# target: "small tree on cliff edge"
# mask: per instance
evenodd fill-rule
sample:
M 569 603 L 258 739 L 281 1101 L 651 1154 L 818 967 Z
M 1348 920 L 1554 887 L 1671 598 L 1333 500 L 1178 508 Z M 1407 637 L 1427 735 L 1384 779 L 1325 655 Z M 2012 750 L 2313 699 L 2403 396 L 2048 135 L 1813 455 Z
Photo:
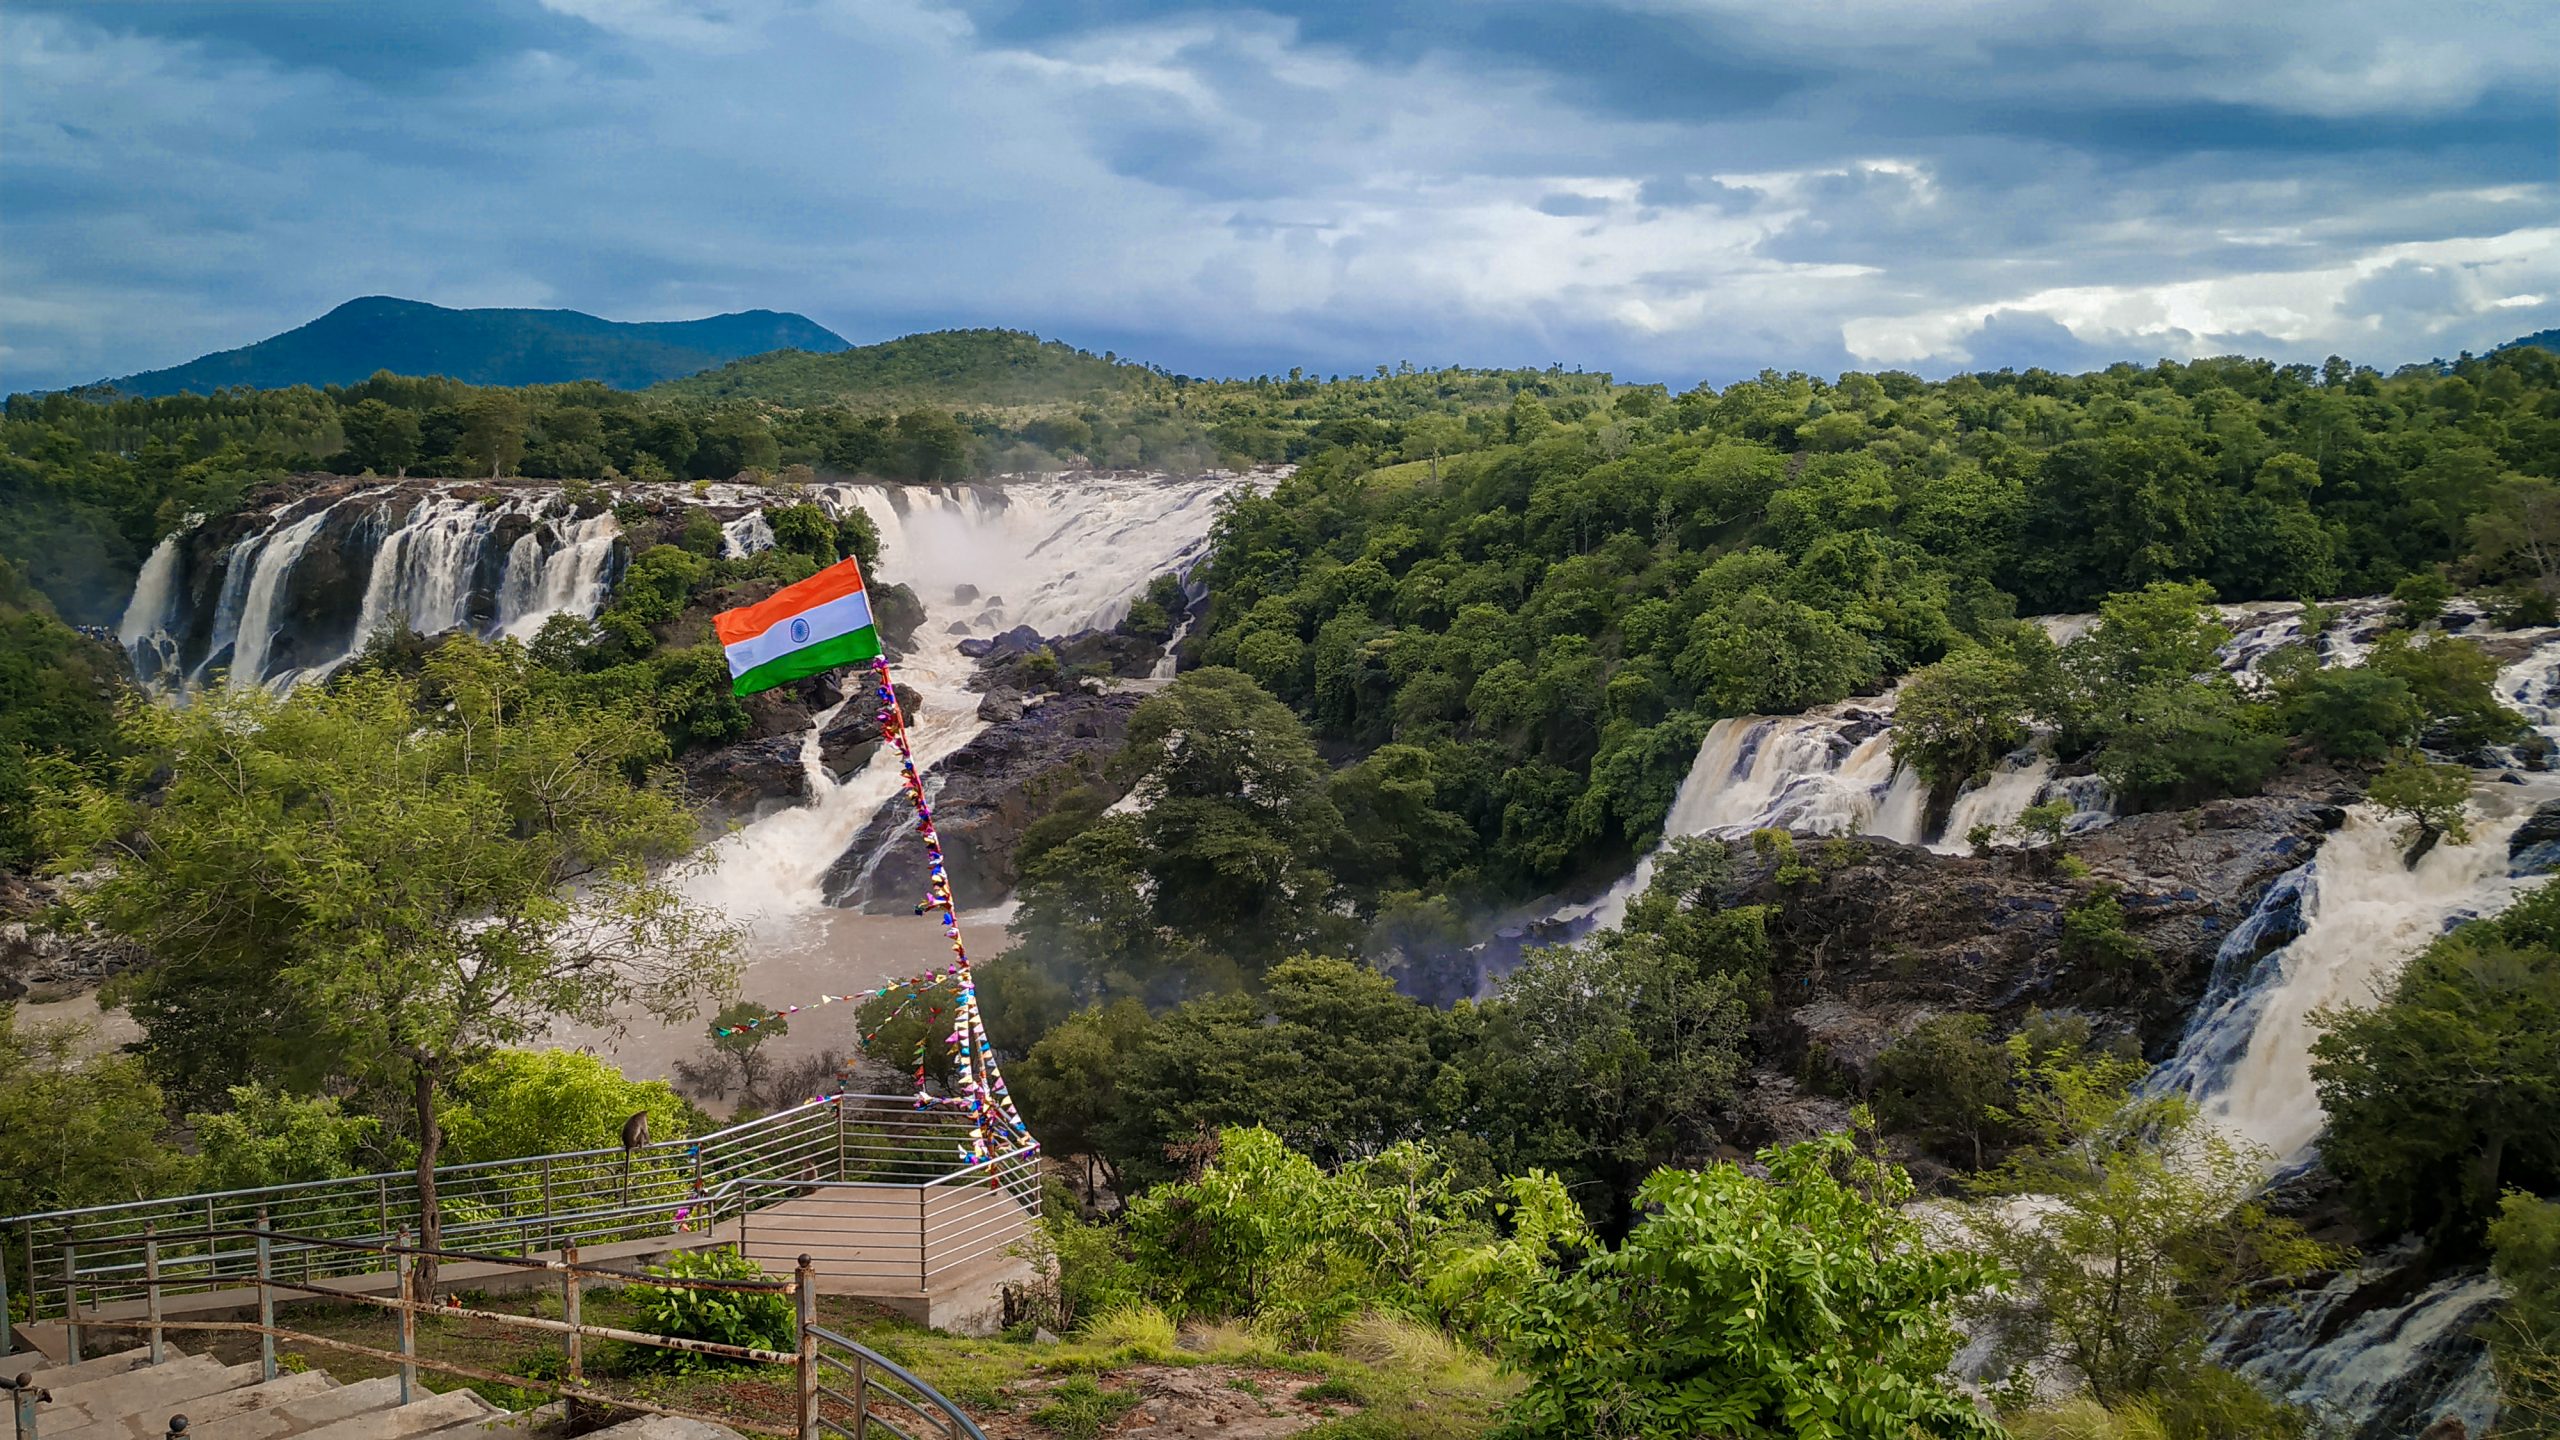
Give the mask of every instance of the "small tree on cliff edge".
M 47 819 L 71 855 L 113 861 L 109 875 L 79 902 L 87 917 L 146 946 L 155 960 L 130 995 L 149 1065 L 183 1102 L 217 1099 L 221 1087 L 260 1079 L 302 1090 L 354 1088 L 416 1141 L 422 1246 L 439 1244 L 437 1097 L 466 1064 L 500 1047 L 534 1041 L 557 1017 L 595 1022 L 634 1000 L 669 1018 L 692 1015 L 735 982 L 737 938 L 724 924 L 692 907 L 654 870 L 688 850 L 693 820 L 648 769 L 665 751 L 661 731 L 636 707 L 582 708 L 538 691 L 520 647 L 457 641 L 440 648 L 417 680 L 363 673 L 278 700 L 255 690 L 204 695 L 185 708 L 137 705 L 123 719 L 140 764 L 167 777 L 148 807 L 99 789 L 55 793 Z M 431 1263 L 421 1267 L 420 1295 L 433 1289 Z

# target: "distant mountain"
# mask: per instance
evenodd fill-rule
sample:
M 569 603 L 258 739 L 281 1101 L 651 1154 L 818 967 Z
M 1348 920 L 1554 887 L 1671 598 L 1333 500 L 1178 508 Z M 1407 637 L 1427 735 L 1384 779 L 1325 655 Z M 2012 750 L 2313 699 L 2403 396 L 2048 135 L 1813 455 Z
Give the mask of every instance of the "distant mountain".
M 2560 352 L 2560 329 L 2548 329 L 2521 337 L 2500 347 L 2504 349 L 2527 347 L 2536 347 Z
M 661 392 L 699 398 L 749 398 L 787 405 L 842 404 L 881 410 L 907 404 L 1033 405 L 1102 399 L 1148 383 L 1154 373 L 1137 364 L 1091 353 L 1026 332 L 993 328 L 931 332 L 827 354 L 779 353 L 757 355 L 654 387 Z
M 309 324 L 242 348 L 211 354 L 179 366 L 102 382 L 120 392 L 139 396 L 202 393 L 233 385 L 269 389 L 298 385 L 353 384 L 383 369 L 406 375 L 439 375 L 477 384 L 520 385 L 590 380 L 632 390 L 771 350 L 842 351 L 847 341 L 800 315 L 756 310 L 676 322 L 624 323 L 569 310 L 454 309 L 378 295 L 349 301 Z

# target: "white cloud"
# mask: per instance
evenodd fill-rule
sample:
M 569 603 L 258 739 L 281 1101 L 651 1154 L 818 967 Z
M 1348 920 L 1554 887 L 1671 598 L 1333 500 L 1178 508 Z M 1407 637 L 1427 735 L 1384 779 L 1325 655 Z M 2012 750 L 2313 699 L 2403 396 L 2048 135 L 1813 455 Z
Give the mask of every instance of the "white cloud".
M 2376 49 L 2376 6 L 2352 0 L 2319 25 L 2284 7 L 2094 7 L 2039 0 L 1769 7 L 1691 0 L 1659 7 L 1830 73 L 1763 112 L 1674 120 L 1637 105 L 1597 110 L 1563 70 L 1443 44 L 1395 50 L 1314 41 L 1289 18 L 1223 9 L 1004 40 L 932 0 L 823 0 L 771 5 L 543 0 L 598 26 L 590 49 L 559 45 L 446 72 L 421 92 L 388 96 L 336 71 L 44 15 L 0 16 L 0 187 L 0 380 L 51 385 L 167 363 L 287 327 L 355 294 L 386 291 L 449 304 L 563 304 L 638 319 L 759 305 L 802 310 L 859 338 L 930 324 L 1016 323 L 1188 365 L 1359 367 L 1376 360 L 1578 363 L 1682 381 L 1778 365 L 2003 363 L 1973 351 L 1994 314 L 2043 317 L 2088 346 L 2335 349 L 2383 363 L 2505 339 L 2558 295 L 2550 182 L 2440 149 L 2418 156 L 2311 147 L 2255 158 L 2238 142 L 2106 153 L 2068 137 L 1951 131 L 1934 111 L 1899 129 L 1846 102 L 1895 74 L 1977 92 L 1988 116 L 2020 96 L 2179 103 L 2223 97 L 2253 73 L 2304 115 L 2342 94 L 2356 113 L 2438 115 L 2552 57 L 2541 40 L 2480 44 L 2511 10 L 2456 4 L 2416 48 Z

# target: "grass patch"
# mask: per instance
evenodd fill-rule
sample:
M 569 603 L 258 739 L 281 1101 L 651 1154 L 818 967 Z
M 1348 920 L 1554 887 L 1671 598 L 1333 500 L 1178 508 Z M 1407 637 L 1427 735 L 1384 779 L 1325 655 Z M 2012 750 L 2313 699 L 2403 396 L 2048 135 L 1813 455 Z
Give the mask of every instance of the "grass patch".
M 1095 1440 L 1103 1430 L 1139 1404 L 1141 1396 L 1135 1389 L 1105 1388 L 1089 1376 L 1079 1375 L 1066 1380 L 1052 1392 L 1049 1401 L 1030 1414 L 1032 1420 L 1063 1440 Z

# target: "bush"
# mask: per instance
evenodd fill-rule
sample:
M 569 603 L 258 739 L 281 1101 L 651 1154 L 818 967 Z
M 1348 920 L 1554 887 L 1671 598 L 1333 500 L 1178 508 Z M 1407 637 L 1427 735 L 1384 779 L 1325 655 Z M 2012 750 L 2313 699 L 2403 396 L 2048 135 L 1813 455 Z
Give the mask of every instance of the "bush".
M 1904 1173 L 1838 1134 L 1761 1153 L 1767 1179 L 1730 1164 L 1655 1174 L 1638 1197 L 1646 1216 L 1620 1249 L 1595 1256 L 1578 1271 L 1530 1288 L 1503 1316 L 1513 1360 L 1531 1376 L 1528 1388 L 1507 1414 L 1506 1435 L 1612 1440 L 1641 1437 L 1822 1435 L 1850 1440 L 1999 1435 L 1999 1430 L 1944 1374 L 1959 1338 L 1951 1314 L 1961 1299 L 1996 1279 L 1988 1264 L 1939 1244 L 1899 1208 L 1913 1195 Z
M 2376 761 L 2393 749 L 2415 744 L 2430 718 L 2404 679 L 2385 671 L 2360 667 L 2319 671 L 2305 677 L 2283 705 L 2284 724 L 2333 760 Z
M 2560 1130 L 2550 1120 L 2560 1109 L 2560 887 L 2547 883 L 2494 919 L 2475 921 L 2439 939 L 2404 969 L 2388 1000 L 2376 1008 L 2320 1011 L 2313 1018 L 2328 1031 L 2312 1045 L 2314 1079 L 2329 1122 L 2320 1148 L 2363 1212 L 2383 1226 L 2429 1228 L 2463 1243 L 2477 1241 L 2508 1187 L 2560 1193 Z
M 2134 701 L 2124 727 L 2113 731 L 2092 762 L 2115 795 L 2132 810 L 2190 805 L 2221 797 L 2256 793 L 2279 763 L 2285 745 L 2282 737 L 2270 732 L 2264 709 L 2243 699 L 2227 681 L 2197 685 L 2169 685 L 2144 693 Z
M 2499 1383 L 2501 1405 L 2500 1434 L 2522 1440 L 2560 1440 L 2560 1202 L 2536 1200 L 2520 1192 L 2510 1192 L 2503 1201 L 2500 1217 L 2489 1229 L 2494 1271 L 2507 1289 L 2507 1301 L 2488 1334 Z
M 797 1346 L 796 1312 L 791 1297 L 774 1291 L 722 1291 L 641 1284 L 630 1287 L 624 1294 L 642 1313 L 637 1328 L 669 1337 L 791 1353 Z M 692 1280 L 768 1281 L 773 1278 L 733 1247 L 679 1252 L 649 1273 L 665 1278 Z M 626 1360 L 633 1369 L 689 1370 L 741 1363 L 679 1350 L 633 1348 Z

